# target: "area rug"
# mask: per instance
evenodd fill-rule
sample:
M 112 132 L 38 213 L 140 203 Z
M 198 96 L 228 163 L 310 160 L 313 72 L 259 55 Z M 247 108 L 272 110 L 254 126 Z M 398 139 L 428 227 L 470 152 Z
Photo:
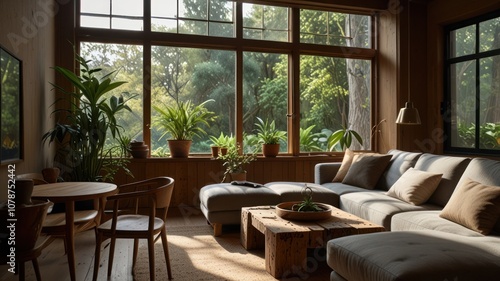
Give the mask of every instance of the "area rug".
M 191 281 L 204 280 L 232 280 L 271 281 L 277 280 L 265 271 L 264 249 L 248 251 L 241 246 L 239 232 L 233 231 L 218 237 L 212 237 L 213 229 L 208 225 L 196 225 L 194 226 L 177 226 L 168 228 L 168 236 L 169 250 L 171 262 L 172 274 L 175 281 L 187 280 Z M 321 280 L 329 280 L 329 275 L 331 271 L 326 264 L 324 256 L 317 251 L 313 251 L 308 258 L 308 269 L 304 272 L 298 274 L 285 276 L 282 280 L 308 280 L 312 281 Z M 135 269 L 135 275 L 134 280 L 141 281 L 149 280 L 149 267 L 146 243 L 140 243 L 138 259 Z M 160 240 L 155 244 L 156 280 L 168 280 L 166 267 Z

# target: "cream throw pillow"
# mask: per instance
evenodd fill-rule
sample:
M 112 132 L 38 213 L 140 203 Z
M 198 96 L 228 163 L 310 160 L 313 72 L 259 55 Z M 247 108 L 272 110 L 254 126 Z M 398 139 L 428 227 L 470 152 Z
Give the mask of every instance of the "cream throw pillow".
M 362 154 L 360 155 L 356 155 L 356 159 L 354 159 L 342 183 L 351 185 L 367 189 L 374 189 L 380 177 L 385 170 L 391 159 L 393 155 L 373 154 Z
M 396 198 L 414 205 L 420 205 L 426 202 L 435 191 L 442 177 L 442 174 L 436 174 L 418 170 L 414 168 L 410 168 L 393 184 L 386 194 L 389 196 Z
M 353 161 L 355 155 L 353 151 L 347 148 L 345 152 L 343 160 L 341 165 L 337 173 L 332 181 L 333 182 L 342 182 L 346 175 Z
M 463 183 L 454 191 L 450 199 L 440 214 L 441 217 L 452 221 L 485 235 L 489 234 L 500 216 L 500 187 L 484 185 L 466 178 Z

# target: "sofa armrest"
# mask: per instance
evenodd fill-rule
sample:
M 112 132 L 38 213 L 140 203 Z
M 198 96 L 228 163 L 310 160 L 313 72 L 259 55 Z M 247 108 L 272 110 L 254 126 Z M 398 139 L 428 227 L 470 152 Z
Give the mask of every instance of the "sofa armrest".
M 339 169 L 341 165 L 341 162 L 334 162 L 332 163 L 320 163 L 315 165 L 314 176 L 314 183 L 317 184 L 321 184 L 332 181 Z

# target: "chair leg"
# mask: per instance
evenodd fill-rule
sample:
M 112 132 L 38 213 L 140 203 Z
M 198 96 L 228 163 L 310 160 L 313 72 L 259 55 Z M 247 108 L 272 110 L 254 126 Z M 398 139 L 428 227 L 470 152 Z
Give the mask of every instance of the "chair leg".
M 137 262 L 138 247 L 139 239 L 135 238 L 134 240 L 133 251 L 133 265 L 132 263 L 133 268 L 135 268 L 136 260 Z
M 33 267 L 35 272 L 36 278 L 37 281 L 41 281 L 41 276 L 39 268 L 39 265 L 37 261 L 37 258 L 34 258 L 32 261 Z
M 150 281 L 154 281 L 155 279 L 155 263 L 154 244 L 154 236 L 150 236 L 149 238 L 148 236 L 148 244 L 149 262 L 150 280 Z
M 96 244 L 94 260 L 94 266 L 93 277 L 93 281 L 97 281 L 100 261 L 100 253 L 102 241 L 102 234 L 98 234 L 96 231 Z
M 161 236 L 163 247 L 164 254 L 167 267 L 168 277 L 169 280 L 173 279 L 172 278 L 171 268 L 169 255 L 168 244 L 166 233 L 165 229 L 163 229 L 160 234 Z
M 112 237 L 111 240 L 109 252 L 108 270 L 107 276 L 110 277 L 112 272 L 113 262 L 115 246 L 116 242 L 116 238 Z

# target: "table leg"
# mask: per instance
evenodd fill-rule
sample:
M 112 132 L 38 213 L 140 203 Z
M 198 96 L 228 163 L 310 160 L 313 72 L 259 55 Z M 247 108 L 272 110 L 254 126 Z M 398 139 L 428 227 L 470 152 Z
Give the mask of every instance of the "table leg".
M 65 203 L 66 211 L 66 235 L 65 235 L 67 251 L 67 256 L 71 280 L 74 281 L 76 280 L 75 264 L 75 260 L 74 233 L 74 201 L 68 201 Z
M 248 208 L 243 208 L 241 214 L 240 240 L 243 247 L 247 250 L 262 248 L 264 245 L 264 235 L 259 231 L 252 225 L 252 215 Z
M 305 234 L 301 232 L 287 233 L 273 232 L 266 229 L 265 234 L 266 245 L 265 243 L 265 255 L 266 271 L 274 277 L 279 278 L 294 275 L 298 275 L 306 269 L 307 255 L 307 238 Z

